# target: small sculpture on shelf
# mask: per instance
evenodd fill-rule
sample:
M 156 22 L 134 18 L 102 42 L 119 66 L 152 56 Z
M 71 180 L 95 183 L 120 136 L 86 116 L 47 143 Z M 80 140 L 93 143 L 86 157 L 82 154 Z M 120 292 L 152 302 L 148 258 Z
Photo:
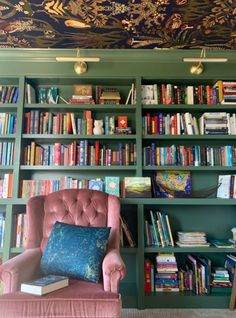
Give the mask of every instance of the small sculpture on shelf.
M 104 134 L 103 121 L 104 120 L 94 120 L 94 126 L 93 131 L 94 135 L 100 135 Z

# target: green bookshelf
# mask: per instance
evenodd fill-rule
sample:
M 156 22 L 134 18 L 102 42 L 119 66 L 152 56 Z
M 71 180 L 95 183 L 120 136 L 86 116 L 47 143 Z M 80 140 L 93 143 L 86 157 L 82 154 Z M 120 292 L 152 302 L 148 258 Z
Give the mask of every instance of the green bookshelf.
M 217 52 L 217 56 L 227 56 L 229 61 L 223 65 L 210 63 L 203 74 L 197 77 L 190 74 L 188 63 L 182 63 L 182 58 L 188 54 L 194 56 L 195 50 L 170 50 L 166 51 L 148 50 L 112 50 L 96 50 L 96 56 L 100 56 L 101 62 L 89 64 L 88 72 L 80 76 L 76 75 L 73 70 L 73 63 L 56 63 L 55 56 L 68 55 L 68 50 L 42 50 L 0 49 L 0 85 L 15 85 L 20 88 L 17 104 L 7 103 L 0 104 L 0 113 L 16 114 L 17 120 L 16 131 L 12 134 L 0 134 L 0 141 L 15 141 L 14 164 L 8 166 L 0 165 L 0 179 L 7 173 L 13 173 L 12 198 L 0 198 L 0 212 L 5 212 L 5 230 L 4 245 L 0 250 L 0 254 L 4 261 L 22 252 L 24 248 L 14 246 L 15 224 L 15 214 L 25 212 L 27 198 L 21 198 L 21 180 L 39 180 L 49 178 L 53 180 L 61 176 L 68 176 L 79 179 L 102 178 L 106 176 L 119 176 L 121 180 L 127 176 L 133 177 L 152 176 L 155 171 L 190 170 L 192 175 L 193 189 L 198 190 L 217 183 L 219 174 L 235 174 L 236 166 L 159 166 L 155 165 L 147 166 L 143 164 L 143 148 L 154 142 L 157 146 L 184 145 L 210 145 L 214 146 L 235 145 L 236 135 L 142 135 L 142 118 L 145 114 L 189 112 L 199 117 L 203 112 L 223 112 L 236 113 L 236 105 L 206 105 L 166 104 L 142 105 L 141 85 L 158 83 L 189 84 L 214 84 L 218 79 L 236 81 L 235 72 L 236 61 L 235 53 L 229 51 Z M 182 259 L 189 253 L 205 255 L 212 259 L 214 265 L 222 266 L 226 253 L 236 253 L 236 249 L 220 249 L 213 247 L 182 248 L 176 247 L 146 247 L 144 240 L 144 225 L 145 215 L 151 209 L 160 209 L 168 214 L 173 232 L 196 230 L 206 231 L 211 237 L 228 238 L 231 234 L 230 229 L 236 225 L 235 211 L 236 199 L 217 199 L 215 195 L 208 198 L 180 198 L 169 199 L 147 198 L 121 198 L 121 211 L 127 222 L 136 242 L 136 248 L 125 246 L 120 249 L 127 268 L 127 274 L 121 285 L 122 302 L 124 307 L 151 308 L 228 308 L 229 294 L 215 294 L 197 296 L 193 292 L 156 293 L 146 296 L 144 290 L 144 260 L 147 255 L 154 256 L 158 253 L 174 253 Z M 57 142 L 67 145 L 74 141 L 87 140 L 90 144 L 98 140 L 114 149 L 118 143 L 136 143 L 137 158 L 135 165 L 111 166 L 55 166 L 27 165 L 23 164 L 23 149 L 33 141 L 43 145 L 53 144 Z M 84 110 L 90 110 L 94 118 L 99 119 L 110 116 L 126 115 L 132 130 L 131 135 L 112 135 L 34 134 L 25 133 L 25 113 L 36 110 L 42 112 L 63 113 L 72 112 L 81 116 Z M 59 104 L 30 104 L 25 101 L 25 86 L 28 82 L 37 90 L 41 87 L 58 87 L 60 96 L 67 100 L 71 97 L 73 84 L 92 84 L 94 89 L 98 84 L 104 87 L 117 87 L 121 96 L 121 105 L 85 104 L 65 104 L 60 99 Z M 136 104 L 125 104 L 130 89 L 133 83 L 136 87 Z M 77 52 L 69 50 L 72 55 Z

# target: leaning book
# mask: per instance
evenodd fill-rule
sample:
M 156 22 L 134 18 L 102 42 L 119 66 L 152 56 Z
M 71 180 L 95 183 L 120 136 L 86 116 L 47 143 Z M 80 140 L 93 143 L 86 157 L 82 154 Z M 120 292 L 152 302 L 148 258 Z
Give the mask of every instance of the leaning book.
M 27 282 L 21 284 L 21 292 L 30 293 L 30 294 L 39 295 L 43 295 L 51 292 L 65 287 L 69 285 L 69 281 L 68 277 L 55 275 L 50 275 L 42 277 L 41 277 L 37 279 Z

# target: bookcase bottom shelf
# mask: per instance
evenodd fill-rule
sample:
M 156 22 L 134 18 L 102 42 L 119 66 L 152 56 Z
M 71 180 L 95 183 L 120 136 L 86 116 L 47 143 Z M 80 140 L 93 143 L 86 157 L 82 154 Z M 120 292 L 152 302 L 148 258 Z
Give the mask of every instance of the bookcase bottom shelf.
M 125 308 L 138 308 L 138 292 L 137 287 L 135 283 L 121 283 L 120 287 L 120 291 L 122 299 L 122 307 Z
M 229 307 L 230 294 L 215 294 L 213 293 L 209 295 L 196 295 L 184 292 L 178 294 L 174 292 L 166 293 L 161 293 L 161 292 L 153 295 L 145 296 L 144 303 L 144 308 L 216 308 L 220 309 Z

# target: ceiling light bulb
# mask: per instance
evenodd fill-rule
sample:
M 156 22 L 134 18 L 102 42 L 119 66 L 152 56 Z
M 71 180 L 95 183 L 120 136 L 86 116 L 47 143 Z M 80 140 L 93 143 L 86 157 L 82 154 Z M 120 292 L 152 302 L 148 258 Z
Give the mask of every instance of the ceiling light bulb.
M 87 70 L 87 63 L 82 61 L 80 62 L 76 62 L 74 65 L 74 69 L 77 74 L 82 74 L 86 72 Z
M 203 64 L 201 63 L 197 63 L 199 64 L 193 64 L 190 69 L 190 73 L 194 75 L 198 75 L 202 74 L 202 73 L 204 69 Z

